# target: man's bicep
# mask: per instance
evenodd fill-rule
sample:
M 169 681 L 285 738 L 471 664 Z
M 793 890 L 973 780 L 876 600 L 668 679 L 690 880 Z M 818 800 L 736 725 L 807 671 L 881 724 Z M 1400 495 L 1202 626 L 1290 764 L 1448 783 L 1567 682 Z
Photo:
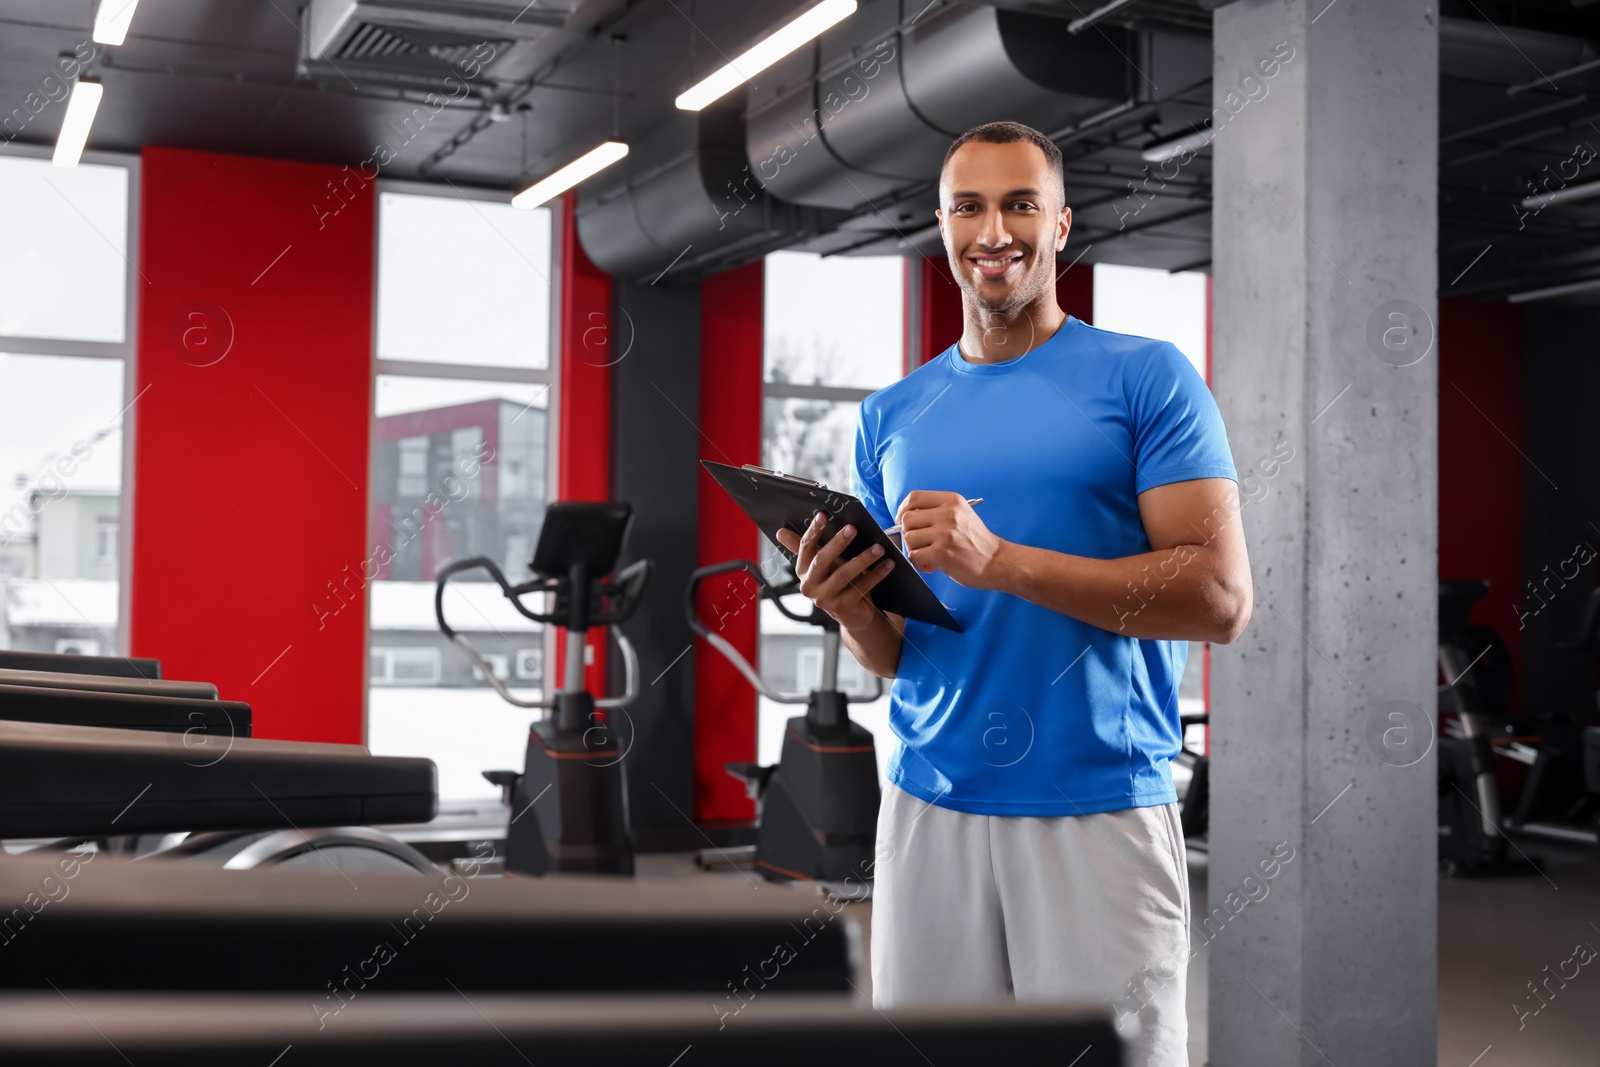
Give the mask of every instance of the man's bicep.
M 1244 565 L 1244 539 L 1240 517 L 1240 504 L 1237 484 L 1229 478 L 1203 478 L 1170 483 L 1147 490 L 1137 497 L 1142 521 L 1152 550 L 1175 548 L 1180 545 L 1206 545 L 1217 549 L 1229 561 Z

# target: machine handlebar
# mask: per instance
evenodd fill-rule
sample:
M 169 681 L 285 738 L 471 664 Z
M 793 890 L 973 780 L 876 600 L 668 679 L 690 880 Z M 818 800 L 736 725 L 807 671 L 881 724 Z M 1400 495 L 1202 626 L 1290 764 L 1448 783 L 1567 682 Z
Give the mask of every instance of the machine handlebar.
M 693 632 L 708 642 L 731 663 L 757 692 L 775 702 L 789 704 L 808 704 L 810 693 L 784 693 L 770 686 L 744 656 L 723 637 L 704 623 L 698 612 L 698 595 L 701 584 L 708 578 L 741 570 L 749 574 L 758 586 L 757 602 L 764 599 L 771 600 L 777 609 L 791 620 L 819 627 L 824 633 L 824 656 L 831 654 L 837 659 L 839 641 L 837 621 L 813 604 L 809 615 L 799 615 L 783 604 L 782 597 L 799 592 L 798 577 L 780 584 L 770 583 L 756 564 L 748 560 L 736 559 L 698 569 L 691 574 L 685 593 L 684 606 L 686 619 Z M 866 694 L 850 694 L 845 700 L 850 703 L 872 702 L 882 696 L 882 681 L 874 674 L 872 691 Z M 831 687 L 835 671 L 825 671 L 825 687 Z

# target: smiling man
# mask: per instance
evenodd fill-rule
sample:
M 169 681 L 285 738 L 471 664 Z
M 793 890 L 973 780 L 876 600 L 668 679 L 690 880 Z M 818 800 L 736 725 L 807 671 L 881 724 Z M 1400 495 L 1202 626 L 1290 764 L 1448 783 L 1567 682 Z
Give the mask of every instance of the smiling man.
M 941 172 L 939 224 L 965 306 L 960 343 L 862 403 L 855 449 L 855 490 L 883 526 L 902 522 L 907 556 L 963 626 L 961 634 L 879 611 L 865 595 L 892 566 L 868 553 L 840 563 L 851 529 L 821 543 L 819 525 L 784 540 L 797 553 L 801 590 L 839 622 L 843 638 L 862 665 L 893 682 L 889 720 L 899 739 L 881 809 L 871 949 L 875 1005 L 960 997 L 1084 997 L 1117 1002 L 1132 1066 L 1186 1065 L 1185 968 L 1189 955 L 1189 901 L 1184 848 L 1169 765 L 1182 742 L 1177 695 L 1189 641 L 1232 642 L 1248 625 L 1253 597 L 1230 451 L 1217 405 L 1187 358 L 1169 343 L 1094 328 L 1062 312 L 1055 297 L 1056 256 L 1066 245 L 1071 222 L 1058 147 L 1032 128 L 1005 122 L 976 127 L 952 144 Z

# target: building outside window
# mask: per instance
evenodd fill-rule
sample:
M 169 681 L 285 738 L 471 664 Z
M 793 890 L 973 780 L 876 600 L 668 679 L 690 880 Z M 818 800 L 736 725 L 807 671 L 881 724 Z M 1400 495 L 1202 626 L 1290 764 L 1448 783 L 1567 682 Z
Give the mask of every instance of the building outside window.
M 46 151 L 13 144 L 0 162 L 0 358 L 0 648 L 91 655 L 126 654 L 121 512 L 124 508 L 124 430 L 134 416 L 131 264 L 137 257 L 132 204 L 137 193 L 137 160 L 89 152 L 77 168 L 53 168 Z
M 370 539 L 388 560 L 370 586 L 367 739 L 374 754 L 426 756 L 439 764 L 441 799 L 466 802 L 499 795 L 480 772 L 522 766 L 528 725 L 538 713 L 506 704 L 490 687 L 488 677 L 439 632 L 434 610 L 435 579 L 449 561 L 479 556 L 494 560 L 512 583 L 525 579 L 550 493 L 549 396 L 552 386 L 552 216 L 548 210 L 512 210 L 503 197 L 483 199 L 396 183 L 380 192 Z M 544 631 L 518 614 L 487 575 L 479 570 L 455 578 L 445 602 L 447 617 L 517 695 L 534 700 L 544 695 Z

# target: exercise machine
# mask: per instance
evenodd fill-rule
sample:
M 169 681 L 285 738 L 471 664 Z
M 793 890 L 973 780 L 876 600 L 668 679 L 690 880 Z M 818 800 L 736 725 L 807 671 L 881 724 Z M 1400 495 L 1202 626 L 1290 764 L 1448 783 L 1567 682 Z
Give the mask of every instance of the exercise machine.
M 787 720 L 779 764 L 728 763 L 725 770 L 745 783 L 747 794 L 757 801 L 759 821 L 754 865 L 767 879 L 839 882 L 851 877 L 863 881 L 870 878 L 881 795 L 873 735 L 849 718 L 848 704 L 877 700 L 882 694 L 882 681 L 874 677 L 870 693 L 850 695 L 838 689 L 838 668 L 842 647 L 837 621 L 813 604 L 808 615 L 795 614 L 781 599 L 799 591 L 797 577 L 777 586 L 768 582 L 757 565 L 747 560 L 734 560 L 695 570 L 685 592 L 685 610 L 689 626 L 729 661 L 759 694 L 780 704 L 805 705 L 805 714 Z M 816 627 L 823 637 L 820 685 L 806 694 L 777 692 L 727 640 L 700 619 L 697 594 L 707 578 L 738 572 L 747 573 L 757 586 L 756 603 L 769 599 L 786 618 Z
M 1440 582 L 1440 668 L 1445 682 L 1438 691 L 1442 722 L 1439 743 L 1440 860 L 1450 874 L 1476 874 L 1537 867 L 1538 860 L 1509 845 L 1508 832 L 1579 844 L 1596 844 L 1600 780 L 1585 783 L 1587 731 L 1595 731 L 1592 711 L 1576 715 L 1554 708 L 1513 721 L 1509 711 L 1515 678 L 1508 649 L 1495 628 L 1470 623 L 1471 608 L 1489 592 L 1486 579 L 1465 579 Z M 1598 594 L 1588 604 L 1576 635 L 1555 645 L 1559 650 L 1593 653 L 1600 650 L 1600 601 Z M 1521 765 L 1522 786 L 1509 805 L 1499 789 L 1503 760 Z
M 944 1064 L 996 1058 L 1019 1064 L 1071 1062 L 1072 1067 L 1117 1067 L 1125 1061 L 1109 1012 L 1080 1002 L 914 1006 L 880 1012 L 838 996 L 777 997 L 765 992 L 735 1019 L 721 1020 L 706 1010 L 705 996 L 540 996 L 359 993 L 346 1012 L 320 1029 L 303 995 L 213 996 L 82 991 L 65 998 L 48 990 L 0 1000 L 0 1059 L 46 1067 L 79 1067 L 91 1063 L 159 1063 L 168 1067 L 206 1067 L 218 1063 L 267 1064 L 282 1056 L 286 1067 L 341 1067 L 353 1063 L 424 1067 L 453 1062 L 492 1067 L 615 1067 L 682 1062 L 693 1067 L 745 1067 L 753 1063 L 871 1062 L 876 1067 L 927 1067 L 926 1049 Z
M 1489 664 L 1477 678 L 1470 675 L 1482 653 L 1486 658 L 1497 635 L 1469 623 L 1472 606 L 1488 592 L 1488 582 L 1480 579 L 1440 580 L 1438 595 L 1438 665 L 1442 678 L 1437 695 L 1437 708 L 1442 724 L 1438 739 L 1438 786 L 1439 862 L 1448 875 L 1498 874 L 1507 868 L 1508 847 L 1503 831 L 1500 793 L 1491 736 L 1494 731 L 1480 678 L 1494 670 L 1498 662 Z
M 252 739 L 250 705 L 221 699 L 211 683 L 160 680 L 158 662 L 105 657 L 59 657 L 66 662 L 22 660 L 26 662 L 87 669 L 85 674 L 0 667 L 0 832 L 24 849 L 31 839 L 53 852 L 91 842 L 102 853 L 138 858 L 187 859 L 232 870 L 311 863 L 354 869 L 438 870 L 420 851 L 363 823 L 428 822 L 437 812 L 436 774 L 431 760 L 372 757 L 365 747 Z
M 439 630 L 468 656 L 502 698 L 517 707 L 552 711 L 530 727 L 523 772 L 486 770 L 485 777 L 508 793 L 512 812 L 506 840 L 506 870 L 538 877 L 554 871 L 632 875 L 634 854 L 628 815 L 622 732 L 609 712 L 627 707 L 638 695 L 638 658 L 620 627 L 638 607 L 651 570 L 650 560 L 640 560 L 614 574 L 633 514 L 628 503 L 558 502 L 549 505 L 530 567 L 532 579 L 512 586 L 494 561 L 482 556 L 451 562 L 439 572 L 434 600 Z M 472 569 L 484 569 L 519 613 L 533 621 L 558 627 L 565 635 L 566 663 L 564 689 L 536 701 L 516 697 L 497 677 L 489 664 L 445 619 L 444 598 L 451 577 Z M 588 630 L 607 626 L 623 656 L 625 679 L 623 694 L 597 698 L 585 689 L 585 652 Z M 522 600 L 537 593 L 546 597 L 546 611 L 535 611 Z
M 1179 797 L 1181 828 L 1186 846 L 1208 851 L 1209 809 L 1209 757 L 1202 750 L 1191 747 L 1187 740 L 1188 729 L 1195 726 L 1209 727 L 1209 712 L 1182 714 L 1180 720 L 1183 738 L 1179 755 L 1172 762 L 1187 772 L 1187 779 Z
M 66 889 L 47 884 L 58 899 L 0 925 L 0 992 L 108 989 L 211 993 L 300 992 L 325 1010 L 341 1007 L 330 991 L 358 972 L 365 980 L 339 992 L 361 998 L 382 993 L 520 993 L 575 994 L 612 992 L 700 994 L 700 1011 L 725 1002 L 731 1011 L 761 987 L 755 972 L 765 970 L 766 997 L 811 993 L 850 996 L 860 962 L 854 918 L 814 914 L 815 902 L 773 888 L 758 892 L 742 882 L 666 879 L 647 883 L 601 876 L 541 879 L 495 877 L 469 864 L 424 876 L 383 871 L 337 872 L 318 864 L 238 874 L 208 866 L 152 863 L 102 856 L 68 866 L 69 854 L 36 852 L 0 858 L 0 890 L 11 908 L 53 875 Z M 388 944 L 394 959 L 372 959 L 379 944 Z M 786 943 L 794 950 L 773 961 L 776 946 Z

